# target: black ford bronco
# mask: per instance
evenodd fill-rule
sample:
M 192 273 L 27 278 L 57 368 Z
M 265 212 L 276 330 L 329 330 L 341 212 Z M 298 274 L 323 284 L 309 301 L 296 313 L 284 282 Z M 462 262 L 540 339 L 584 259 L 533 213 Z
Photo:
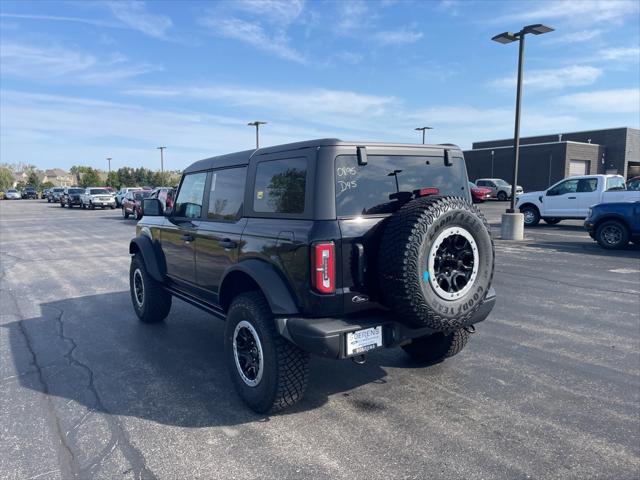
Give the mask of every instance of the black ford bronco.
M 136 237 L 131 242 L 130 292 L 135 312 L 144 323 L 160 322 L 168 316 L 173 296 L 198 307 L 225 321 L 225 354 L 232 380 L 245 403 L 256 412 L 275 411 L 294 404 L 302 397 L 307 383 L 309 354 L 362 362 L 370 350 L 400 346 L 412 358 L 431 364 L 456 354 L 464 347 L 475 324 L 487 318 L 496 299 L 491 284 L 494 268 L 494 249 L 487 221 L 471 202 L 464 159 L 459 148 L 453 145 L 361 144 L 328 138 L 241 152 L 198 161 L 185 170 L 172 209 L 165 211 L 158 199 L 145 199 Z

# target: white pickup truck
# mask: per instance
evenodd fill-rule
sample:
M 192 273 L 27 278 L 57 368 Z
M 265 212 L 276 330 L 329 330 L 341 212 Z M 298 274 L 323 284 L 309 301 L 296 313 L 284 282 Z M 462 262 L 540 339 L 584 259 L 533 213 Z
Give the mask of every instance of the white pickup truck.
M 114 199 L 110 192 L 104 188 L 98 187 L 88 187 L 80 197 L 82 209 L 88 208 L 93 209 L 97 207 L 114 209 L 116 204 Z
M 621 175 L 586 175 L 567 178 L 553 185 L 545 191 L 530 192 L 520 195 L 516 199 L 516 206 L 524 216 L 524 226 L 536 226 L 542 218 L 547 224 L 556 224 L 565 219 L 586 219 L 590 206 L 600 203 L 635 201 L 640 200 L 640 191 L 632 191 L 626 190 L 624 179 Z

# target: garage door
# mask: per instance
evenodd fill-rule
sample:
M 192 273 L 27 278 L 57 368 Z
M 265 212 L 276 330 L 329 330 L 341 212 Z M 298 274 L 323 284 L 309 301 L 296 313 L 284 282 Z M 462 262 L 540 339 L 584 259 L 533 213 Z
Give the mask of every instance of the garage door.
M 585 175 L 589 173 L 588 167 L 590 162 L 581 160 L 570 160 L 569 172 L 569 176 Z

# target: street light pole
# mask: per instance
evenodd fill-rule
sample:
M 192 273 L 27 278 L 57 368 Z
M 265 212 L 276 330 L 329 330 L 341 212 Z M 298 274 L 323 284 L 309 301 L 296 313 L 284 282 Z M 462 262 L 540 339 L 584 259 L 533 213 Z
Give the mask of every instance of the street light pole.
M 107 157 L 106 159 L 108 162 L 108 173 L 107 182 L 107 186 L 111 187 L 110 183 L 111 163 L 112 158 L 111 157 Z
M 424 146 L 425 142 L 425 131 L 433 129 L 434 128 L 429 126 L 426 126 L 422 127 L 417 127 L 413 130 L 418 131 L 422 131 L 422 143 Z
M 524 54 L 525 36 L 530 33 L 536 35 L 547 33 L 553 31 L 553 28 L 540 24 L 527 25 L 517 33 L 505 32 L 493 37 L 492 40 L 502 44 L 506 44 L 518 41 L 519 47 L 516 104 L 515 115 L 514 138 L 514 161 L 513 170 L 510 208 L 506 210 L 507 214 L 512 215 L 516 213 L 515 208 L 515 203 L 519 157 L 520 135 L 520 124 L 521 104 L 523 85 L 523 74 Z M 503 238 L 508 235 L 509 239 L 522 239 L 523 235 L 522 224 L 523 220 L 519 217 L 515 217 L 503 216 Z
M 161 177 L 162 185 L 160 186 L 164 186 L 165 181 L 164 177 L 163 158 L 163 152 L 165 148 L 166 150 L 166 146 L 156 147 L 160 150 L 161 168 Z
M 261 121 L 255 121 L 247 124 L 249 126 L 255 126 L 256 132 L 256 149 L 260 148 L 259 147 L 259 126 L 267 124 L 267 122 Z

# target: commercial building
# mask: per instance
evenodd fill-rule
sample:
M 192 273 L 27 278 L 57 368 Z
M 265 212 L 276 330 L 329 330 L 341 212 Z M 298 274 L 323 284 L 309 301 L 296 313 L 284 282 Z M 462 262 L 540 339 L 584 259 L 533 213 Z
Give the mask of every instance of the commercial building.
M 640 129 L 626 128 L 619 128 L 554 134 L 521 138 L 518 182 L 526 191 L 541 190 L 566 177 L 574 175 L 606 173 L 618 173 L 628 178 L 640 174 Z M 469 178 L 473 180 L 480 178 L 502 178 L 510 182 L 512 175 L 514 153 L 513 148 L 513 139 L 474 142 L 472 150 L 464 151 Z

